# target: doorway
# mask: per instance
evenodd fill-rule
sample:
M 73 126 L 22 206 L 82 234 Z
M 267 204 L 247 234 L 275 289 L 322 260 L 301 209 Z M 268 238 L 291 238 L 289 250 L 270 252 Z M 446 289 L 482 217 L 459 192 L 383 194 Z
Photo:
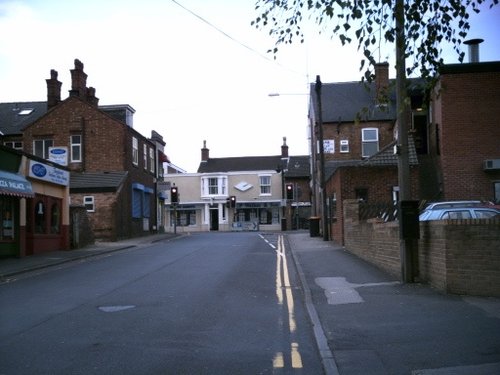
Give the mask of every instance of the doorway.
M 213 231 L 218 231 L 219 229 L 219 212 L 218 208 L 210 208 L 210 230 Z

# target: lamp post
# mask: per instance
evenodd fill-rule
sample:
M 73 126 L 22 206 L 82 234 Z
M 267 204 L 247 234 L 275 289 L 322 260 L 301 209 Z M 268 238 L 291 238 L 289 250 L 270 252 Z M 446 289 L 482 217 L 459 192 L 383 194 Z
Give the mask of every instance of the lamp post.
M 316 77 L 315 90 L 317 98 L 318 108 L 318 128 L 320 163 L 320 190 L 322 207 L 321 218 L 322 224 L 323 240 L 328 242 L 329 238 L 327 218 L 327 205 L 325 183 L 325 161 L 324 154 L 323 131 L 322 106 L 321 89 L 322 85 L 319 74 Z
M 281 177 L 281 192 L 282 216 L 280 224 L 281 226 L 281 231 L 286 230 L 286 215 L 287 201 L 285 195 L 285 180 L 284 173 L 288 171 L 287 170 L 283 164 L 282 162 L 282 165 L 278 165 L 276 169 L 276 173 L 280 173 Z M 285 205 L 283 205 L 283 202 L 285 202 Z

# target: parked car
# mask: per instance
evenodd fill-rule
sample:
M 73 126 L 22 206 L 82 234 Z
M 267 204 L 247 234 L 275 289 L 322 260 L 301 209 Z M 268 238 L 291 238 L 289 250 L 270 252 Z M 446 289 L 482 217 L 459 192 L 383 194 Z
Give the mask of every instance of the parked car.
M 496 217 L 500 217 L 500 209 L 497 209 L 481 201 L 450 201 L 446 202 L 437 202 L 429 204 L 419 215 L 419 220 L 422 221 L 436 220 L 457 219 L 483 219 Z

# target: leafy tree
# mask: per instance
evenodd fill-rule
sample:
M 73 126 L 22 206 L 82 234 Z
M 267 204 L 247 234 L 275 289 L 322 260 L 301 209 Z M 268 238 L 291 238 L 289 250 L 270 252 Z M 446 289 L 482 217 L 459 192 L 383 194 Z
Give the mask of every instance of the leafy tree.
M 270 28 L 270 35 L 276 38 L 275 48 L 271 51 L 276 55 L 281 44 L 290 44 L 297 39 L 304 41 L 302 26 L 305 18 L 313 18 L 322 32 L 338 37 L 343 45 L 357 39 L 358 50 L 362 51 L 360 69 L 363 73 L 363 79 L 369 82 L 374 79 L 375 51 L 384 42 L 396 44 L 396 93 L 398 136 L 398 176 L 401 201 L 411 199 L 408 138 L 409 122 L 409 102 L 406 90 L 406 77 L 415 73 L 428 80 L 429 86 L 433 85 L 438 69 L 443 63 L 441 55 L 441 42 L 451 43 L 454 49 L 458 53 L 459 61 L 463 61 L 464 53 L 460 51 L 460 46 L 470 28 L 469 19 L 470 11 L 479 12 L 481 5 L 489 3 L 490 8 L 498 4 L 498 0 L 372 0 L 257 0 L 256 9 L 260 14 L 252 23 L 258 28 Z M 401 239 L 400 243 L 402 278 L 403 282 L 413 282 L 414 272 L 411 260 L 413 254 L 416 250 L 411 240 Z M 316 88 L 319 103 L 321 103 L 321 82 L 317 76 Z M 321 188 L 324 188 L 324 161 L 321 165 Z M 322 145 L 322 135 L 320 135 L 320 154 L 323 159 Z M 323 216 L 326 211 L 323 194 Z M 324 222 L 324 235 L 328 230 Z M 401 231 L 403 221 L 399 220 Z M 410 65 L 406 65 L 407 59 Z
M 252 23 L 256 28 L 267 29 L 276 42 L 274 48 L 268 51 L 277 54 L 280 45 L 293 43 L 297 40 L 302 43 L 304 39 L 303 22 L 312 18 L 319 28 L 319 32 L 332 37 L 337 36 L 342 44 L 350 43 L 356 40 L 362 55 L 360 67 L 364 79 L 370 81 L 374 78 L 373 71 L 377 47 L 382 43 L 394 43 L 396 39 L 396 0 L 257 0 L 256 7 L 258 15 Z M 418 74 L 425 79 L 433 77 L 443 62 L 441 55 L 442 51 L 441 44 L 448 41 L 457 53 L 460 63 L 464 58 L 464 52 L 459 51 L 470 27 L 469 20 L 470 12 L 479 13 L 482 6 L 489 4 L 490 8 L 498 4 L 498 0 L 414 0 L 404 2 L 404 54 L 409 62 L 406 72 L 407 76 Z

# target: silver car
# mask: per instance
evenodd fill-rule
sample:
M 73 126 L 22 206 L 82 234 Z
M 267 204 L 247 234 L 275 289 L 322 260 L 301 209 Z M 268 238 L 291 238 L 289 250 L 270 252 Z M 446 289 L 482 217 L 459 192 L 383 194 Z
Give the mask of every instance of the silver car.
M 419 221 L 458 219 L 486 219 L 496 217 L 500 217 L 500 210 L 492 207 L 487 207 L 482 201 L 452 201 L 448 202 L 438 202 L 430 204 L 423 210 L 419 216 Z

